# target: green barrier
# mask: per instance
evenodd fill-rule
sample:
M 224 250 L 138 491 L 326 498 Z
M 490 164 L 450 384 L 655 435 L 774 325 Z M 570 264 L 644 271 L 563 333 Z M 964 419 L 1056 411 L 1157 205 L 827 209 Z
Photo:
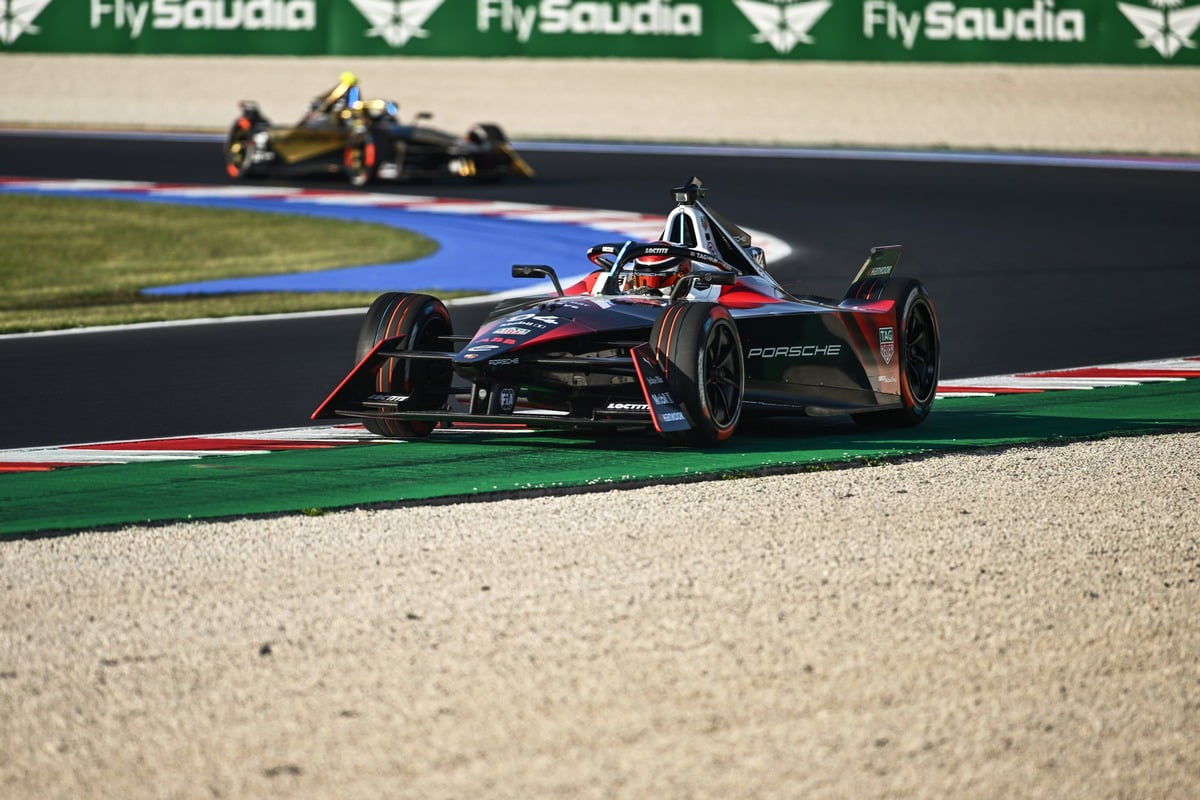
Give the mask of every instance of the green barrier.
M 1101 389 L 939 400 L 927 422 L 915 428 L 869 432 L 846 422 L 803 420 L 744 426 L 726 447 L 704 450 L 666 447 L 656 436 L 577 437 L 566 434 L 449 433 L 414 442 L 206 458 L 201 460 L 67 468 L 49 472 L 0 475 L 0 539 L 38 531 L 67 530 L 110 525 L 347 507 L 362 504 L 478 497 L 526 490 L 626 486 L 639 483 L 739 476 L 766 470 L 795 470 L 835 463 L 872 463 L 881 459 L 1038 442 L 1160 432 L 1200 426 L 1200 380 Z
M 1200 51 L 1193 38 L 1200 23 L 1200 6 L 1184 0 L 725 0 L 292 0 L 0 0 L 0 52 L 287 55 L 602 57 L 901 62 L 1006 62 L 1200 65 Z

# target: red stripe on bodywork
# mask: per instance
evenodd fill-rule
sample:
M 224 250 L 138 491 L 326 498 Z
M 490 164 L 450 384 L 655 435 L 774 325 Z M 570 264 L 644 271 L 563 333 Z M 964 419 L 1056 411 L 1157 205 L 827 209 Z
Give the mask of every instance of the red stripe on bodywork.
M 563 294 L 567 296 L 573 296 L 593 292 L 596 284 L 599 278 L 607 273 L 601 271 L 596 271 L 589 274 L 584 278 L 571 286 L 565 288 Z
M 784 302 L 781 298 L 774 297 L 755 290 L 742 284 L 735 285 L 723 288 L 720 294 L 719 303 L 728 308 L 744 309 L 753 308 L 768 304 Z

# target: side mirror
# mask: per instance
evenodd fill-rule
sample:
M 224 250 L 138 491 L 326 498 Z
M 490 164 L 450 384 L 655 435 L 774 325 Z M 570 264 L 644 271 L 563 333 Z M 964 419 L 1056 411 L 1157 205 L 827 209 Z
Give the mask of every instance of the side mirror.
M 695 275 L 697 282 L 703 282 L 714 285 L 728 286 L 736 283 L 738 277 L 738 273 L 728 270 L 722 270 L 718 271 L 700 273 Z
M 552 282 L 558 295 L 563 297 L 564 293 L 555 271 L 552 267 L 545 265 L 512 265 L 512 277 L 517 278 L 533 278 L 544 277 L 549 278 Z
M 711 285 L 717 285 L 726 286 L 735 284 L 739 276 L 736 272 L 725 270 L 715 270 L 711 272 L 692 272 L 682 277 L 673 287 L 670 296 L 672 302 L 682 298 L 692 291 L 694 287 L 706 288 Z

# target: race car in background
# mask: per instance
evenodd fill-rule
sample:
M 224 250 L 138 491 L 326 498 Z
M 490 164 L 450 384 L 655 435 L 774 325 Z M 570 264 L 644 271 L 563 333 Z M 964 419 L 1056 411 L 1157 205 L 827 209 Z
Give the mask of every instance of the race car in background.
M 375 434 L 402 439 L 427 436 L 439 425 L 470 423 L 582 429 L 654 428 L 669 444 L 709 447 L 731 438 L 741 420 L 753 417 L 848 415 L 863 426 L 912 426 L 930 414 L 939 378 L 940 333 L 933 302 L 920 280 L 895 274 L 901 247 L 874 247 L 841 299 L 791 295 L 767 272 L 764 254 L 742 229 L 707 206 L 699 179 L 672 190 L 675 203 L 659 242 L 603 242 L 586 253 L 596 269 L 565 290 L 550 265 L 513 265 L 513 276 L 549 278 L 555 293 L 500 303 L 471 336 L 455 336 L 446 306 L 431 295 L 390 292 L 376 299 L 361 324 L 354 367 L 313 414 L 313 419 L 358 418 Z
M 344 72 L 336 86 L 316 98 L 300 121 L 292 127 L 274 126 L 262 113 L 255 101 L 241 101 L 241 113 L 231 126 L 224 145 L 225 169 L 232 179 L 278 176 L 289 177 L 323 174 L 344 175 L 353 186 L 362 186 L 373 180 L 418 180 L 448 177 L 495 181 L 512 176 L 534 178 L 534 171 L 513 148 L 502 129 L 494 123 L 477 123 L 462 138 L 423 124 L 431 115 L 422 111 L 408 125 L 399 119 L 399 107 L 393 100 L 363 99 L 355 75 Z

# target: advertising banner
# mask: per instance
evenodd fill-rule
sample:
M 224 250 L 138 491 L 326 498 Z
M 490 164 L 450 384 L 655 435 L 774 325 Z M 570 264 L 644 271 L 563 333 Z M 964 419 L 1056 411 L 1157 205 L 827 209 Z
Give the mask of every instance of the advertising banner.
M 1200 64 L 1196 38 L 1200 22 L 1200 0 L 679 0 L 0 0 L 0 52 L 288 55 L 344 55 L 482 57 L 588 57 L 901 62 Z

